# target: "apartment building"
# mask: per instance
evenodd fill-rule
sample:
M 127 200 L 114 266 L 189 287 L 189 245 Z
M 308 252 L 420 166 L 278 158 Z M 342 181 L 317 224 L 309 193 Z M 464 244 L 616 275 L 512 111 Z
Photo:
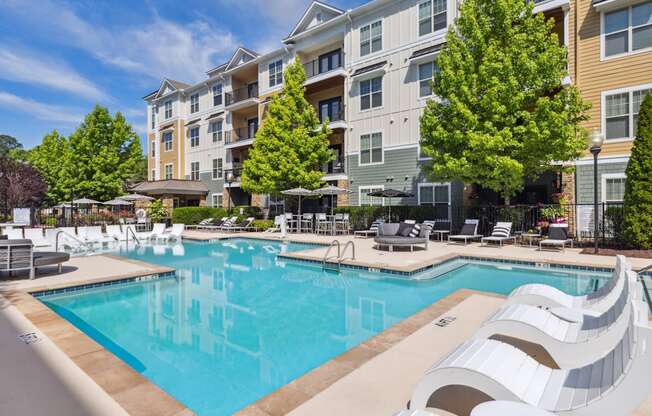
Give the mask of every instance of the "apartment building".
M 174 179 L 200 181 L 205 185 L 205 196 L 195 200 L 175 197 L 175 204 L 242 205 L 274 206 L 275 201 L 267 196 L 247 194 L 240 186 L 240 174 L 270 97 L 282 89 L 284 67 L 298 56 L 307 72 L 306 93 L 322 119 L 328 118 L 333 132 L 330 141 L 337 160 L 324 167 L 324 181 L 349 189 L 349 194 L 338 198 L 338 205 L 382 204 L 366 195 L 371 191 L 390 187 L 411 192 L 416 196 L 395 203 L 441 206 L 442 218 L 450 215 L 450 206 L 462 204 L 470 188 L 459 182 L 441 182 L 425 176 L 421 168 L 427 161 L 420 153 L 419 118 L 428 99 L 433 98 L 428 82 L 436 69 L 435 58 L 444 44 L 447 29 L 457 16 L 457 0 L 375 0 L 347 12 L 315 0 L 292 29 L 279 50 L 262 55 L 243 47 L 237 49 L 229 62 L 207 71 L 207 79 L 193 86 L 164 79 L 159 89 L 146 97 L 150 122 L 148 154 L 152 181 Z M 633 138 L 636 115 L 642 94 L 652 83 L 652 2 L 629 0 L 537 0 L 535 10 L 555 19 L 555 30 L 569 51 L 569 76 L 564 82 L 578 84 L 585 99 L 593 104 L 586 128 L 604 131 L 606 142 L 600 160 L 601 194 L 606 201 L 622 198 L 623 175 Z M 561 176 L 552 174 L 527 186 L 524 193 L 538 200 L 561 190 L 577 203 L 592 202 L 592 177 L 588 155 L 574 163 L 577 171 Z

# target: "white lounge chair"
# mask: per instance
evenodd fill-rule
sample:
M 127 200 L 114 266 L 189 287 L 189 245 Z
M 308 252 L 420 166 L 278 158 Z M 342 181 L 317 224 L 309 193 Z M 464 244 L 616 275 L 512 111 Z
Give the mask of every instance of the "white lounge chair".
M 139 240 L 154 240 L 161 236 L 165 233 L 166 227 L 165 223 L 154 223 L 151 232 L 137 232 L 137 236 Z
M 240 223 L 238 224 L 234 224 L 230 226 L 222 227 L 223 232 L 224 231 L 246 231 L 251 230 L 256 228 L 251 226 L 252 225 L 255 219 L 254 217 L 248 217 Z
M 229 218 L 223 223 L 223 224 L 216 228 L 219 230 L 223 230 L 228 229 L 234 227 L 237 222 L 238 218 L 237 216 L 233 216 Z
M 215 218 L 207 218 L 202 220 L 197 224 L 196 225 L 194 224 L 188 225 L 187 224 L 186 229 L 199 229 L 205 226 L 211 225 L 214 219 Z
M 270 233 L 279 232 L 282 224 L 283 218 L 282 216 L 275 216 L 274 223 L 273 227 L 268 228 L 265 232 L 266 233 Z
M 219 221 L 204 225 L 196 227 L 199 229 L 206 230 L 214 230 L 218 229 L 223 225 L 225 224 L 228 219 L 229 221 L 229 217 L 222 217 Z
M 649 347 L 652 340 L 652 332 L 647 325 L 647 316 L 641 318 L 636 305 L 633 301 L 627 306 L 633 308 L 628 327 L 619 343 L 602 358 L 588 365 L 570 369 L 552 369 L 541 364 L 522 351 L 508 344 L 494 340 L 471 340 L 461 345 L 429 370 L 415 388 L 409 406 L 410 410 L 417 410 L 429 407 L 452 411 L 460 396 L 443 393 L 450 388 L 462 388 L 467 393 L 463 405 L 472 408 L 481 402 L 493 399 L 520 402 L 560 415 L 577 416 L 618 416 L 630 414 L 652 391 L 649 375 L 652 367 L 652 351 Z
M 453 242 L 462 241 L 464 245 L 467 245 L 469 240 L 470 241 L 476 240 L 482 238 L 482 235 L 477 234 L 477 231 L 479 223 L 479 219 L 467 219 L 460 232 L 460 234 L 454 235 L 449 235 L 448 238 L 449 243 Z
M 161 235 L 156 238 L 157 241 L 167 242 L 174 241 L 182 241 L 182 235 L 185 229 L 185 224 L 173 224 L 170 230 Z
M 633 301 L 632 293 L 629 289 L 631 283 L 636 284 L 636 273 L 629 271 L 621 271 L 634 275 L 621 278 L 624 283 L 620 296 L 610 309 L 596 317 L 585 315 L 577 322 L 569 322 L 544 309 L 529 305 L 509 305 L 502 308 L 495 314 L 475 333 L 474 338 L 496 338 L 511 345 L 513 340 L 518 340 L 542 346 L 560 368 L 572 368 L 584 366 L 598 360 L 614 348 L 622 338 L 630 320 L 631 308 L 626 306 Z
M 563 309 L 573 309 L 578 310 L 580 314 L 596 316 L 606 311 L 613 305 L 620 295 L 624 283 L 622 278 L 626 275 L 620 272 L 623 270 L 629 270 L 630 266 L 624 256 L 618 255 L 616 258 L 616 265 L 611 279 L 596 291 L 587 295 L 577 296 L 570 295 L 554 287 L 543 284 L 526 284 L 512 291 L 507 300 L 507 304 L 527 304 L 550 309 L 553 313 L 564 312 Z M 571 320 L 563 315 L 562 318 Z
M 23 235 L 23 230 L 19 228 L 9 228 L 5 230 L 5 232 L 9 240 L 21 240 L 24 238 Z
M 24 230 L 24 234 L 25 238 L 31 240 L 35 248 L 52 247 L 51 242 L 46 239 L 43 234 L 43 230 L 39 228 L 30 228 Z
M 502 247 L 505 242 L 510 240 L 514 241 L 515 237 L 511 235 L 512 223 L 510 222 L 498 222 L 493 228 L 491 236 L 481 238 L 481 244 L 483 245 L 486 243 L 498 243 Z
M 122 230 L 120 225 L 107 225 L 106 228 L 106 233 L 108 236 L 113 238 L 119 241 L 123 241 L 125 240 L 123 231 Z
M 539 242 L 539 250 L 543 250 L 543 246 L 549 246 L 557 248 L 561 247 L 562 251 L 565 251 L 566 244 L 570 244 L 571 248 L 573 247 L 573 240 L 568 238 L 568 224 L 551 224 L 549 227 L 548 237 L 544 239 Z
M 113 244 L 117 242 L 117 239 L 111 236 L 103 235 L 101 226 L 93 226 L 91 227 L 87 227 L 86 230 L 85 241 L 90 244 L 99 244 L 103 245 L 108 244 Z

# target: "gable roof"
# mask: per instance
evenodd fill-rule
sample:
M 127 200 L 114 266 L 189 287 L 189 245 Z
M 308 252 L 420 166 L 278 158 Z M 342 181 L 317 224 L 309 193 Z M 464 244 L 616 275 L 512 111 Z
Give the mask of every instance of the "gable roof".
M 304 31 L 310 27 L 310 25 L 315 19 L 319 12 L 325 13 L 326 17 L 316 24 L 313 27 L 328 21 L 345 13 L 345 11 L 333 6 L 320 1 L 313 1 L 308 7 L 298 22 L 287 37 L 288 39 Z
M 186 83 L 166 78 L 164 78 L 161 83 L 158 89 L 147 95 L 142 99 L 158 98 L 162 96 L 166 86 L 168 86 L 174 91 L 183 90 L 187 88 L 191 87 L 191 85 Z
M 249 56 L 253 60 L 261 56 L 257 52 L 253 51 L 242 46 L 239 46 L 236 50 L 227 64 L 225 70 L 231 69 L 238 66 L 240 61 L 243 56 Z

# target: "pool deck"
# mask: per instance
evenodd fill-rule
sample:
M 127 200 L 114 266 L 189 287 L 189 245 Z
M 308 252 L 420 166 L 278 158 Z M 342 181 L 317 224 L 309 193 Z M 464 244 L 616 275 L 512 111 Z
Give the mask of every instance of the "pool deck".
M 34 281 L 22 277 L 0 280 L 0 351 L 0 366 L 9 377 L 0 377 L 0 414 L 133 415 L 187 416 L 193 413 L 33 297 L 30 292 L 171 272 L 171 269 L 111 255 L 102 254 L 85 257 L 75 257 L 65 264 L 62 275 L 56 275 L 53 269 L 40 273 Z M 417 380 L 430 365 L 472 334 L 503 302 L 500 296 L 461 289 L 355 348 L 337 357 L 240 411 L 239 416 L 391 414 L 404 407 Z M 564 252 L 539 251 L 534 248 L 509 246 L 503 248 L 454 245 L 432 242 L 427 250 L 391 252 L 375 250 L 373 239 L 290 234 L 289 241 L 327 245 L 334 239 L 356 242 L 356 261 L 348 260 L 346 264 L 405 272 L 410 272 L 459 256 L 613 268 L 615 260 L 611 257 L 580 254 L 578 250 L 568 249 Z M 280 240 L 280 235 L 265 233 L 230 234 L 187 231 L 183 238 L 203 241 L 237 237 Z M 320 262 L 327 248 L 317 246 L 308 250 L 284 256 Z M 638 416 L 652 414 L 652 395 L 633 413 Z M 442 329 L 432 324 L 442 316 L 456 316 L 456 320 Z M 35 333 L 39 341 L 28 345 L 17 337 L 26 333 Z M 644 259 L 631 259 L 635 268 L 642 268 L 651 261 Z

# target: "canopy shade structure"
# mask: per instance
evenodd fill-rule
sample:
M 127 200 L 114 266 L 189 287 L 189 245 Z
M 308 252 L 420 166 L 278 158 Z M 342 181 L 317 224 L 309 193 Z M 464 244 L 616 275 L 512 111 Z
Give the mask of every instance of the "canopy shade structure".
M 102 204 L 101 202 L 87 198 L 82 198 L 80 199 L 72 200 L 73 204 L 82 205 L 97 205 Z
M 150 201 L 155 200 L 155 198 L 148 196 L 135 193 L 131 194 L 127 195 L 117 198 L 124 201 Z
M 333 215 L 334 205 L 333 200 L 334 196 L 338 195 L 347 194 L 349 191 L 346 189 L 331 185 L 315 190 L 314 193 L 326 196 L 331 196 L 331 215 Z
M 318 194 L 313 191 L 304 188 L 295 188 L 287 190 L 280 192 L 284 195 L 289 196 L 299 196 L 298 214 L 301 218 L 302 202 L 302 198 L 305 196 L 314 196 Z M 301 220 L 299 217 L 299 221 Z
M 104 205 L 115 206 L 130 206 L 134 204 L 130 202 L 125 200 L 119 199 L 112 199 L 114 200 L 107 201 L 103 203 Z
M 391 198 L 405 198 L 414 197 L 414 194 L 398 190 L 390 189 L 384 189 L 386 190 L 381 190 L 373 192 L 366 194 L 369 196 L 374 197 L 389 198 L 389 206 L 388 221 L 391 222 Z

